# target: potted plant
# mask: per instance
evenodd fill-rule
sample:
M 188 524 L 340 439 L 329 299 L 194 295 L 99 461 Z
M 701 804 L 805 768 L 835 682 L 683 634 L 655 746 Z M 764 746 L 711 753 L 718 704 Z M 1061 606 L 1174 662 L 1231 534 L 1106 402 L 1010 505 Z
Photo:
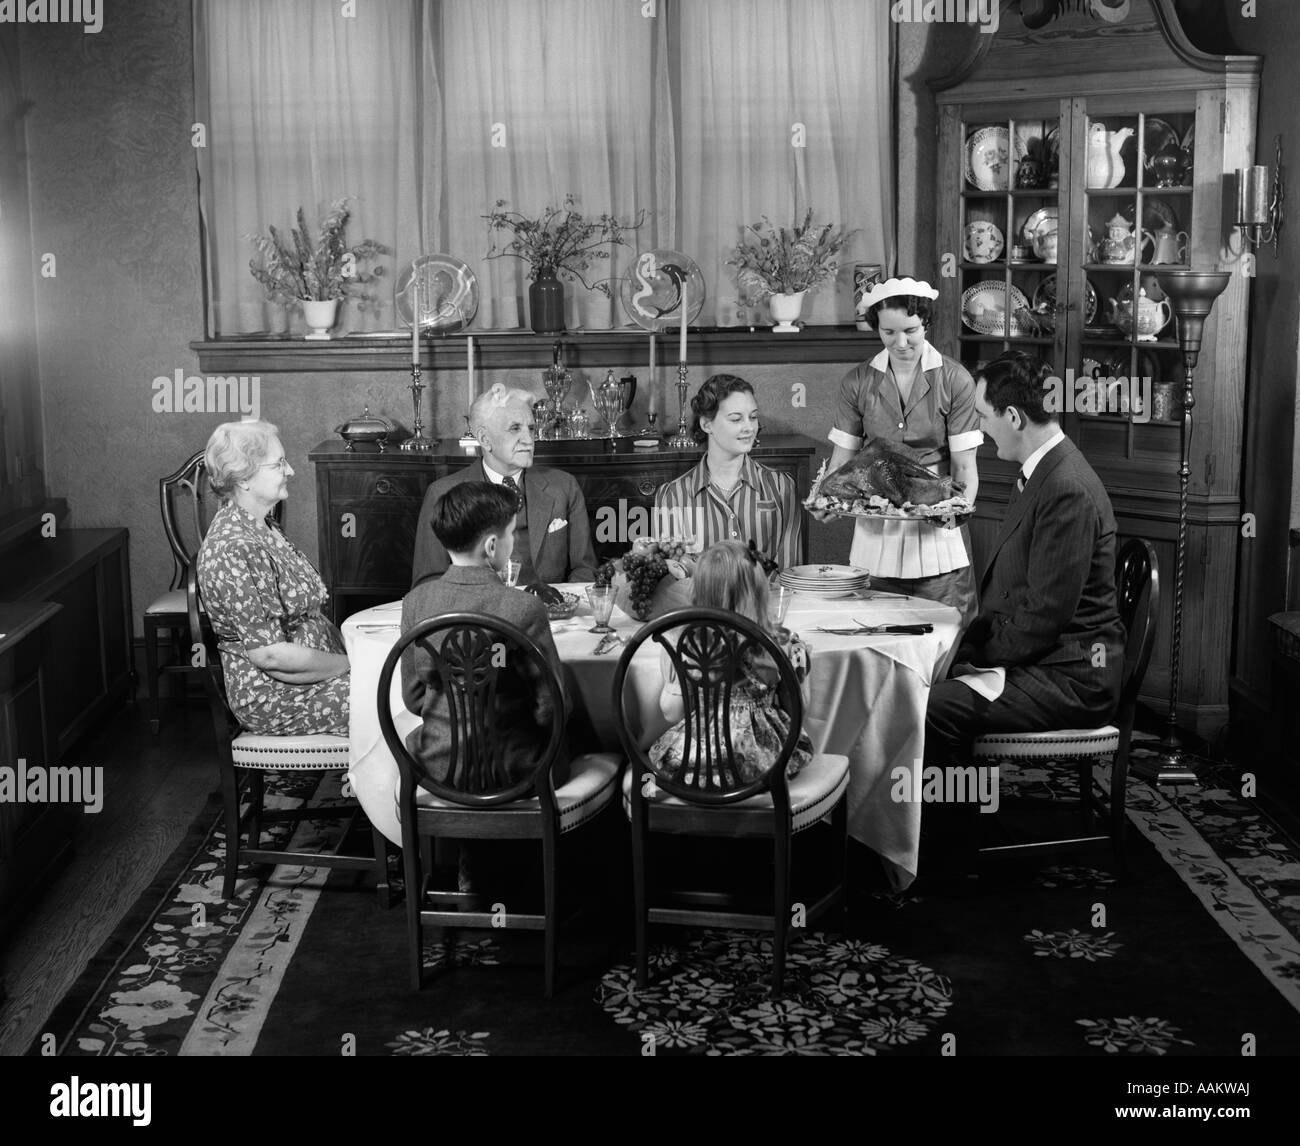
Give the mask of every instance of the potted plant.
M 252 274 L 264 286 L 268 300 L 286 306 L 301 304 L 310 331 L 308 339 L 329 339 L 328 331 L 335 323 L 340 301 L 349 296 L 357 301 L 359 310 L 378 309 L 376 296 L 359 288 L 380 279 L 385 271 L 381 264 L 370 269 L 366 264 L 380 255 L 392 254 L 389 248 L 369 238 L 349 247 L 344 236 L 350 212 L 347 197 L 334 201 L 320 223 L 318 237 L 312 242 L 302 207 L 297 210 L 297 224 L 287 238 L 272 225 L 268 235 L 247 235 L 262 257 L 249 263 Z
M 644 220 L 644 210 L 633 223 L 624 223 L 607 213 L 589 219 L 577 210 L 576 198 L 570 192 L 559 208 L 548 206 L 535 219 L 508 208 L 506 200 L 498 200 L 489 214 L 483 216 L 488 222 L 491 245 L 486 258 L 519 257 L 530 264 L 529 304 L 531 328 L 540 334 L 565 330 L 563 279 L 580 281 L 588 289 L 595 289 L 610 297 L 609 279 L 588 282 L 586 275 L 594 262 L 611 258 L 605 247 L 615 245 L 630 246 L 625 236 L 638 228 Z
M 835 277 L 839 268 L 839 255 L 856 232 L 837 229 L 834 224 L 813 225 L 813 210 L 809 209 L 802 223 L 792 228 L 775 228 L 765 215 L 758 224 L 743 226 L 740 240 L 726 264 L 737 267 L 737 284 L 749 305 L 768 299 L 778 332 L 793 332 L 806 293 Z

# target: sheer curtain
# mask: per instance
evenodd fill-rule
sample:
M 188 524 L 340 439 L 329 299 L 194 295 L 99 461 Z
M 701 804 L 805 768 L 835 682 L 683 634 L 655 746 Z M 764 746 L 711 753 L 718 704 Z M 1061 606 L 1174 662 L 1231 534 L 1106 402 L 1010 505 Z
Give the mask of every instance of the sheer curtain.
M 422 93 L 424 117 L 437 117 L 437 87 L 421 93 L 418 77 L 423 6 L 411 0 L 357 4 L 355 17 L 342 17 L 334 0 L 195 0 L 196 88 L 199 121 L 207 125 L 207 147 L 197 149 L 209 290 L 208 329 L 214 334 L 287 329 L 293 316 L 265 301 L 263 291 L 247 268 L 256 251 L 245 237 L 273 225 L 287 232 L 300 205 L 313 232 L 332 200 L 352 196 L 348 241 L 372 238 L 396 250 L 386 261 L 388 277 L 373 285 L 381 311 L 362 315 L 352 302 L 340 313 L 340 330 L 382 329 L 395 327 L 392 275 L 422 249 L 416 142 Z
M 475 268 L 482 286 L 479 325 L 504 328 L 527 325 L 527 264 L 515 258 L 484 259 L 492 241 L 483 216 L 498 199 L 533 218 L 572 191 L 584 216 L 608 213 L 627 220 L 644 208 L 647 222 L 631 238 L 633 248 L 611 247 L 611 258 L 594 263 L 587 279 L 619 277 L 630 263 L 637 245 L 646 249 L 671 243 L 673 211 L 673 139 L 667 78 L 664 20 L 642 15 L 642 4 L 588 0 L 443 0 L 441 11 L 443 121 L 441 243 Z M 627 322 L 614 280 L 611 299 L 577 285 L 565 289 L 569 327 L 611 328 Z
M 794 224 L 812 206 L 819 220 L 861 229 L 848 250 L 834 291 L 827 284 L 804 300 L 803 320 L 813 323 L 852 322 L 852 261 L 872 261 L 891 267 L 894 250 L 894 228 L 889 4 L 856 0 L 679 0 L 681 121 L 679 146 L 681 247 L 699 262 L 710 289 L 701 323 L 712 323 L 718 300 L 738 296 L 733 269 L 724 265 L 729 250 L 738 241 L 740 226 L 767 215 L 775 226 Z
M 380 311 L 363 315 L 350 303 L 339 319 L 341 330 L 394 329 L 393 278 L 417 254 L 444 251 L 467 261 L 480 279 L 479 329 L 527 327 L 527 265 L 514 258 L 485 259 L 492 239 L 483 216 L 498 199 L 531 216 L 573 192 L 584 214 L 647 215 L 632 240 L 637 248 L 675 247 L 699 261 L 710 291 L 700 323 L 713 323 L 719 298 L 737 295 L 733 270 L 722 265 L 742 223 L 764 214 L 787 225 L 813 205 L 819 219 L 862 229 L 845 258 L 891 263 L 893 240 L 889 5 L 850 0 L 396 0 L 357 3 L 351 18 L 332 0 L 194 0 L 197 116 L 207 127 L 207 147 L 198 149 L 211 334 L 301 328 L 301 320 L 267 303 L 247 267 L 255 252 L 245 237 L 272 224 L 288 229 L 300 204 L 311 226 L 334 198 L 353 196 L 348 239 L 373 238 L 395 250 L 376 289 Z M 566 291 L 569 327 L 600 329 L 627 325 L 616 282 L 633 260 L 634 249 L 616 248 L 587 277 L 612 279 L 613 299 L 575 285 Z M 845 270 L 836 292 L 824 287 L 804 308 L 808 322 L 851 321 L 851 273 Z

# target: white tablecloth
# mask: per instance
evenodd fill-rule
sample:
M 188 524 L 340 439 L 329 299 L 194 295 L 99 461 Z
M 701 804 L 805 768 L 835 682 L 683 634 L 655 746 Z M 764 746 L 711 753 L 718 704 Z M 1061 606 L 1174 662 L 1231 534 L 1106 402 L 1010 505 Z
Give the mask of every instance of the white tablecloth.
M 785 624 L 802 636 L 812 653 L 805 727 L 817 751 L 846 755 L 850 762 L 848 833 L 889 861 L 894 882 L 901 888 L 916 876 L 921 812 L 918 804 L 893 800 L 896 768 L 906 769 L 910 793 L 912 772 L 922 767 L 925 713 L 929 687 L 946 670 L 958 636 L 959 613 L 954 609 L 929 600 L 868 593 L 866 599 L 820 600 L 796 595 Z M 383 661 L 399 635 L 400 601 L 352 615 L 341 628 L 351 663 L 350 750 L 349 780 L 372 823 L 392 841 L 401 844 L 396 802 L 398 771 L 380 732 L 375 692 Z M 612 679 L 620 649 L 599 657 L 592 654 L 598 638 L 588 632 L 593 623 L 585 597 L 576 617 L 552 624 L 556 645 L 577 703 L 584 703 L 603 749 L 621 750 L 613 722 Z M 656 645 L 648 641 L 631 667 L 628 685 L 636 699 L 632 732 L 646 746 L 668 727 L 657 706 L 661 686 Z M 855 619 L 869 624 L 930 622 L 935 630 L 927 635 L 842 636 L 815 632 L 816 627 L 847 627 Z M 400 673 L 394 675 L 390 701 L 398 731 L 404 736 L 419 723 L 400 701 Z M 638 630 L 638 623 L 617 610 L 610 623 L 626 639 Z M 582 594 L 586 586 L 560 586 Z

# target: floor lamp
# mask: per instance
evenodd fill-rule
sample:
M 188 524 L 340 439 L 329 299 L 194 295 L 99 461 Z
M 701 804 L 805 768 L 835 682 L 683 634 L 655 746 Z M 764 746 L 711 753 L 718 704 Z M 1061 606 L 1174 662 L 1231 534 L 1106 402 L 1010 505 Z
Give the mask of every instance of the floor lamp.
M 1204 322 L 1210 313 L 1215 300 L 1225 289 L 1230 279 L 1229 272 L 1207 272 L 1185 269 L 1159 272 L 1160 285 L 1172 302 L 1178 321 L 1179 340 L 1185 363 L 1177 547 L 1174 587 L 1170 685 L 1166 733 L 1159 744 L 1157 757 L 1140 762 L 1134 761 L 1134 771 L 1143 778 L 1160 783 L 1190 783 L 1196 781 L 1194 758 L 1184 750 L 1177 728 L 1177 704 L 1179 690 L 1184 581 L 1188 525 L 1188 496 L 1193 404 L 1193 373 L 1200 352 Z

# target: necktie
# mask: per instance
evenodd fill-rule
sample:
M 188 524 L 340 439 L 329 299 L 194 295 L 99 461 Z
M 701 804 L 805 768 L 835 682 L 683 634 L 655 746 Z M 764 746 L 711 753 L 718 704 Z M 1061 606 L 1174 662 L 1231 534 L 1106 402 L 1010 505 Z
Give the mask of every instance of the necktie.
M 1018 474 L 1016 481 L 1018 492 L 1023 492 L 1025 488 L 1027 481 L 1023 468 Z
M 501 484 L 515 495 L 516 501 L 516 513 L 522 508 L 522 494 L 520 488 L 514 479 L 509 476 L 503 478 Z

